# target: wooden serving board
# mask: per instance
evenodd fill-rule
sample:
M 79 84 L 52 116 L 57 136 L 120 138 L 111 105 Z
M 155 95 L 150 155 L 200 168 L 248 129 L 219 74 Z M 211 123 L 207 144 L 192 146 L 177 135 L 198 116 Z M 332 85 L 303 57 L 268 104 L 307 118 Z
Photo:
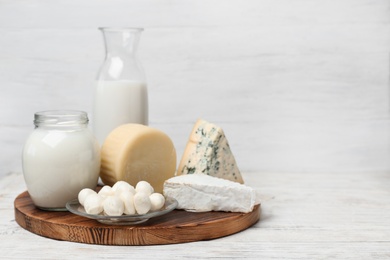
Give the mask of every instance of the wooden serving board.
M 256 205 L 253 211 L 248 213 L 210 212 L 194 213 L 181 210 L 175 210 L 165 215 L 159 217 L 153 218 L 142 224 L 126 226 L 110 225 L 101 224 L 95 220 L 82 217 L 66 211 L 64 212 L 44 211 L 35 207 L 27 191 L 25 191 L 18 196 L 14 202 L 15 214 L 15 219 L 18 224 L 25 229 L 38 235 L 55 239 L 83 243 L 105 245 L 145 245 L 172 244 L 214 239 L 230 235 L 246 229 L 256 223 L 260 218 L 260 205 Z

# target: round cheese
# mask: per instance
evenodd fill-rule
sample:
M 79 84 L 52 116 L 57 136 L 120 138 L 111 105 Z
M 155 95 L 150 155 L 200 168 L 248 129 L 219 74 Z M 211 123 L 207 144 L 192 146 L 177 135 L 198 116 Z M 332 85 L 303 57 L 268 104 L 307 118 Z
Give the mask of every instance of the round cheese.
M 101 149 L 101 167 L 100 176 L 103 182 L 108 185 L 113 185 L 118 181 L 125 181 L 134 186 L 140 181 L 146 181 L 150 183 L 156 192 L 162 193 L 164 181 L 174 176 L 176 169 L 176 151 L 172 141 L 166 134 L 159 130 L 140 124 L 126 124 L 118 127 L 111 132 L 106 139 Z

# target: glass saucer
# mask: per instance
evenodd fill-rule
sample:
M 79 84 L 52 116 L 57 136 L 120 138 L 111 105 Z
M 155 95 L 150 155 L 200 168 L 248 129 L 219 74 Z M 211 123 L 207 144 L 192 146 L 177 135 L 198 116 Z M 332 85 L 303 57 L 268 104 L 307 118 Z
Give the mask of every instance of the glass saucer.
M 162 209 L 156 211 L 152 211 L 142 215 L 136 214 L 132 215 L 110 216 L 99 214 L 98 215 L 86 213 L 84 207 L 79 203 L 77 199 L 70 201 L 66 204 L 66 207 L 71 213 L 88 218 L 96 220 L 101 223 L 105 224 L 116 225 L 132 225 L 139 224 L 145 222 L 151 218 L 161 216 L 168 213 L 172 211 L 177 207 L 178 203 L 176 199 L 172 198 L 166 198 L 165 204 Z

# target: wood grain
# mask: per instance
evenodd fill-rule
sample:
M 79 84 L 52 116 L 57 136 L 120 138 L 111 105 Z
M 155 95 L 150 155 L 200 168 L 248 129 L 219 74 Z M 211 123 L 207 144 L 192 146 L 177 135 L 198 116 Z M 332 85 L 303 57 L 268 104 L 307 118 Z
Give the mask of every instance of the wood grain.
M 46 237 L 61 240 L 91 244 L 108 245 L 151 245 L 172 244 L 214 239 L 230 235 L 246 229 L 256 223 L 260 218 L 260 207 L 258 204 L 251 213 L 210 212 L 196 213 L 192 213 L 180 210 L 175 210 L 163 216 L 152 219 L 142 224 L 130 226 L 104 225 L 94 220 L 85 218 L 68 212 L 60 212 L 44 211 L 35 207 L 27 191 L 18 195 L 14 202 L 15 212 L 15 220 L 20 226 L 33 233 Z

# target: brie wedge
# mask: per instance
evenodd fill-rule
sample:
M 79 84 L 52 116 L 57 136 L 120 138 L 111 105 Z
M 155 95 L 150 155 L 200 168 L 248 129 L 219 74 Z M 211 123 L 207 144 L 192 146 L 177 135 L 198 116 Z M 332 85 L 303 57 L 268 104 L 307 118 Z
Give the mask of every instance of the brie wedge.
M 183 209 L 187 211 L 198 212 L 216 211 L 237 212 L 247 213 L 252 211 L 257 202 L 255 190 L 248 186 L 232 181 L 203 174 L 187 174 L 173 177 L 165 181 L 164 184 L 163 192 L 165 196 L 175 198 L 178 202 L 177 209 Z

